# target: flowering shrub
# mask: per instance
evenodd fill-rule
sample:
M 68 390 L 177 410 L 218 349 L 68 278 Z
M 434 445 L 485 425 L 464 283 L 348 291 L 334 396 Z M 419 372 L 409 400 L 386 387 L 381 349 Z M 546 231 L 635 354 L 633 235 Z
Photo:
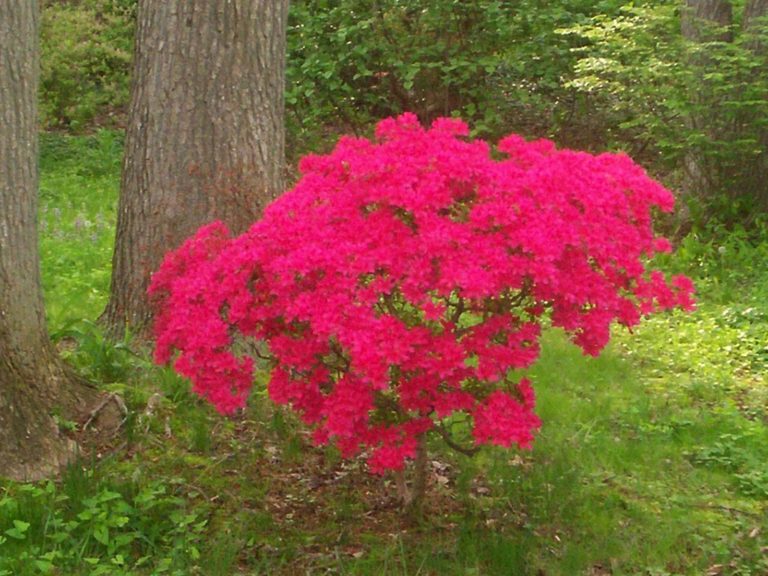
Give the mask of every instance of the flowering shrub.
M 670 251 L 669 243 L 651 232 L 651 209 L 672 210 L 673 196 L 624 155 L 557 150 L 549 140 L 527 142 L 515 134 L 502 139 L 494 152 L 485 141 L 468 139 L 468 127 L 459 120 L 439 119 L 427 130 L 408 114 L 379 123 L 374 141 L 344 137 L 330 155 L 303 158 L 300 183 L 268 207 L 263 218 L 241 236 L 231 239 L 223 223 L 211 223 L 166 257 L 149 290 L 157 305 L 157 361 L 168 362 L 194 382 L 194 390 L 226 414 L 244 405 L 252 383 L 253 360 L 242 352 L 243 336 L 267 342 L 270 360 L 269 396 L 277 403 L 291 405 L 312 428 L 317 443 L 334 442 L 346 457 L 365 452 L 372 471 L 398 470 L 415 455 L 422 436 L 452 414 L 464 413 L 471 422 L 475 444 L 529 447 L 540 424 L 530 380 L 513 381 L 512 373 L 537 361 L 542 322 L 563 328 L 585 353 L 596 356 L 607 343 L 613 320 L 631 328 L 643 315 L 674 307 L 692 308 L 692 283 L 683 276 L 666 280 L 659 272 L 646 272 L 643 261 L 657 252 Z

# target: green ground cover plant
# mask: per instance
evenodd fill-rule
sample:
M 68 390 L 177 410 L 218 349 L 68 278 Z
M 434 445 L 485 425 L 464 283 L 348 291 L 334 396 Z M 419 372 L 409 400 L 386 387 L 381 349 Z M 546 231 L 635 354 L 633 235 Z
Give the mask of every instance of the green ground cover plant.
M 768 234 L 698 229 L 679 241 L 677 252 L 663 263 L 668 271 L 690 274 L 699 289 L 698 312 L 656 317 L 630 334 L 619 331 L 602 358 L 587 359 L 558 332 L 548 331 L 541 361 L 533 370 L 543 427 L 530 454 L 491 449 L 472 460 L 431 445 L 429 515 L 416 524 L 402 524 L 391 479 L 371 478 L 359 465 L 343 461 L 333 449 L 314 449 L 291 414 L 272 407 L 260 391 L 254 394 L 246 411 L 224 420 L 189 392 L 188 384 L 170 371 L 152 366 L 141 352 L 103 341 L 96 322 L 107 297 L 121 142 L 117 133 L 103 132 L 89 136 L 44 136 L 40 211 L 42 264 L 50 326 L 61 350 L 84 374 L 123 399 L 128 411 L 119 434 L 105 439 L 83 422 L 60 422 L 63 431 L 86 441 L 82 460 L 55 482 L 0 484 L 0 575 L 296 574 L 503 575 L 761 575 L 768 572 L 768 415 L 766 368 L 768 321 Z

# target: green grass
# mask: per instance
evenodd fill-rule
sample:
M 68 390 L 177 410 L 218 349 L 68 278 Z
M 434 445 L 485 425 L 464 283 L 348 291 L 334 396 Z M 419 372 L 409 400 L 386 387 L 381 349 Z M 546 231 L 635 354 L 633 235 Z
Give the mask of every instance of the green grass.
M 105 306 L 109 288 L 122 148 L 122 133 L 101 130 L 93 136 L 73 137 L 60 134 L 45 134 L 41 139 L 41 170 L 39 204 L 39 218 L 41 265 L 49 329 L 54 333 L 75 321 L 97 318 Z
M 441 478 L 431 486 L 428 517 L 416 525 L 402 523 L 394 502 L 392 480 L 369 476 L 358 463 L 342 461 L 334 451 L 312 448 L 300 424 L 256 393 L 247 413 L 225 420 L 189 393 L 186 383 L 169 369 L 159 369 L 121 345 L 105 343 L 95 321 L 106 302 L 120 158 L 120 136 L 104 132 L 86 137 L 46 136 L 43 141 L 41 212 L 42 265 L 50 325 L 74 365 L 87 376 L 123 396 L 130 411 L 120 435 L 108 440 L 55 483 L 0 483 L 0 575 L 170 574 L 531 575 L 763 575 L 768 573 L 768 275 L 768 240 L 747 242 L 740 234 L 684 239 L 679 254 L 663 263 L 667 269 L 691 273 L 701 288 L 699 310 L 692 314 L 670 314 L 651 319 L 631 334 L 617 331 L 613 343 L 599 359 L 586 358 L 557 331 L 545 334 L 542 359 L 532 370 L 543 427 L 530 453 L 490 448 L 472 459 L 449 452 L 436 440 L 430 449 Z

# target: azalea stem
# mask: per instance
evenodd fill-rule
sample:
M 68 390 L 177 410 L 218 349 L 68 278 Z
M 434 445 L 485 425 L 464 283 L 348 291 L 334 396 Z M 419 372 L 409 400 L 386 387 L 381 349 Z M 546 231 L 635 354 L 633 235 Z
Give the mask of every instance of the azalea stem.
M 454 440 L 447 429 L 441 424 L 437 424 L 435 428 L 449 447 L 458 452 L 468 456 L 473 456 L 481 449 L 477 446 L 470 447 L 461 445 Z
M 453 324 L 457 324 L 459 321 L 461 316 L 465 310 L 465 301 L 459 296 L 452 315 L 451 316 L 450 320 Z
M 428 458 L 426 442 L 426 433 L 423 433 L 418 436 L 418 442 L 416 456 L 413 465 L 414 476 L 410 487 L 407 486 L 404 470 L 398 471 L 396 478 L 397 485 L 403 508 L 403 516 L 409 520 L 415 520 L 420 516 L 424 499 L 426 493 L 428 472 Z

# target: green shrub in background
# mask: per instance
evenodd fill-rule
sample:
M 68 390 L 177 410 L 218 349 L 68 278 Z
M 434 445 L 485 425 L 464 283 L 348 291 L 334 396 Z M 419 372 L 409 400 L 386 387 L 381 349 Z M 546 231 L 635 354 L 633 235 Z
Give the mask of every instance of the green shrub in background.
M 566 0 L 555 4 L 541 0 L 521 0 L 513 5 L 503 0 L 293 0 L 288 33 L 287 100 L 289 135 L 304 150 L 315 146 L 330 128 L 357 132 L 377 119 L 410 109 L 426 121 L 441 115 L 460 114 L 486 136 L 513 129 L 533 135 L 553 135 L 562 131 L 587 145 L 583 124 L 590 122 L 579 91 L 561 84 L 577 57 L 570 50 L 579 39 L 555 33 L 560 28 L 587 22 L 594 14 L 614 14 L 623 3 L 619 0 Z M 76 131 L 109 119 L 109 113 L 121 109 L 127 103 L 136 0 L 48 0 L 43 3 L 42 44 L 41 112 L 45 126 Z
M 133 39 L 135 0 L 82 0 L 74 2 L 64 2 L 49 0 L 43 3 L 41 33 L 41 59 L 40 112 L 43 125 L 48 128 L 60 128 L 77 131 L 94 123 L 112 125 L 120 122 L 114 115 L 127 104 L 129 93 L 129 78 Z
M 317 126 L 330 126 L 346 131 L 360 131 L 375 119 L 412 110 L 426 123 L 438 116 L 459 115 L 471 122 L 478 134 L 492 136 L 511 129 L 533 135 L 553 135 L 575 123 L 580 111 L 574 98 L 578 91 L 562 86 L 561 78 L 567 74 L 576 58 L 570 47 L 580 39 L 557 34 L 556 29 L 583 21 L 597 13 L 614 13 L 623 2 L 608 0 L 598 3 L 576 0 L 552 3 L 541 0 L 522 0 L 513 4 L 500 0 L 294 0 L 291 7 L 288 43 L 287 95 L 289 132 L 307 148 L 314 146 L 306 137 L 316 133 Z
M 344 0 L 340 2 L 320 1 L 298 1 L 292 6 L 289 69 L 289 104 L 309 111 L 311 116 L 327 121 L 331 119 L 353 129 L 370 122 L 372 118 L 395 114 L 405 110 L 413 111 L 425 120 L 459 111 L 477 112 L 485 106 L 493 76 L 503 64 L 505 45 L 509 37 L 510 9 L 498 0 L 484 0 L 475 2 L 372 0 L 354 1 Z
M 753 223 L 756 210 L 768 207 L 764 178 L 765 147 L 768 142 L 768 51 L 764 49 L 767 28 L 756 24 L 744 31 L 738 17 L 728 29 L 707 28 L 709 40 L 697 42 L 684 39 L 681 33 L 681 8 L 676 0 L 643 4 L 627 3 L 617 15 L 598 15 L 585 22 L 560 29 L 559 34 L 576 38 L 574 52 L 578 58 L 565 84 L 592 100 L 594 116 L 601 119 L 608 144 L 625 149 L 634 157 L 642 156 L 666 174 L 675 173 L 680 187 L 685 189 L 694 222 L 702 222 L 714 214 L 720 221 Z M 734 13 L 738 16 L 742 12 L 737 4 Z
M 663 2 L 653 6 L 625 6 L 615 15 L 599 14 L 586 21 L 556 30 L 558 34 L 575 39 L 572 51 L 576 58 L 573 67 L 563 80 L 566 86 L 575 90 L 590 102 L 594 117 L 600 120 L 595 125 L 609 146 L 625 147 L 633 158 L 649 152 L 655 157 L 660 152 L 664 152 L 664 159 L 672 162 L 682 154 L 683 143 L 679 136 L 686 126 L 683 111 L 687 101 L 685 93 L 685 65 L 682 59 L 683 47 L 676 2 Z
M 646 3 L 611 0 L 592 1 L 500 0 L 292 0 L 289 18 L 286 100 L 289 167 L 307 151 L 321 152 L 343 132 L 364 132 L 379 118 L 409 110 L 427 122 L 438 116 L 460 115 L 474 126 L 477 135 L 493 138 L 510 130 L 532 137 L 549 136 L 562 145 L 592 150 L 622 148 L 663 177 L 667 186 L 686 190 L 692 224 L 704 222 L 713 215 L 730 224 L 741 222 L 754 227 L 754 215 L 768 204 L 765 182 L 768 169 L 768 53 L 764 27 L 753 26 L 747 34 L 738 18 L 744 2 L 735 2 L 731 41 L 686 42 L 681 35 L 680 3 L 676 0 Z M 105 124 L 120 124 L 120 113 L 127 102 L 136 0 L 46 0 L 43 11 L 41 109 L 45 127 L 77 131 Z M 707 185 L 692 185 L 688 171 L 694 157 Z

